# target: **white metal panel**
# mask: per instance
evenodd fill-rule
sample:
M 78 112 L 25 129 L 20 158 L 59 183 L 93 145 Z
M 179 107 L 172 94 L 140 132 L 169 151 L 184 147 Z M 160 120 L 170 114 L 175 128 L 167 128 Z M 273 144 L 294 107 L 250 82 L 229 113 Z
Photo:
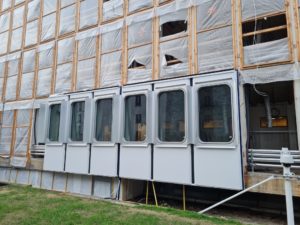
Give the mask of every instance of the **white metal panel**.
M 89 162 L 90 154 L 89 145 L 83 144 L 68 144 L 67 148 L 66 157 L 66 164 L 65 171 L 70 173 L 83 174 L 88 174 L 89 170 Z
M 192 184 L 192 156 L 190 143 L 192 142 L 192 137 L 190 120 L 189 111 L 191 101 L 190 100 L 191 96 L 190 89 L 190 78 L 179 78 L 181 79 L 161 81 L 155 84 L 155 118 L 155 143 L 154 148 L 153 171 L 153 180 L 163 182 L 183 184 Z M 185 94 L 184 98 L 185 102 L 185 139 L 181 142 L 162 142 L 158 137 L 158 119 L 160 115 L 158 113 L 158 97 L 161 92 L 170 91 L 175 91 L 177 90 L 182 90 Z
M 118 152 L 118 147 L 116 144 L 98 145 L 94 144 L 92 147 L 91 154 L 91 161 L 90 174 L 95 175 L 112 177 L 116 177 L 117 176 L 117 172 Z
M 151 94 L 152 86 L 148 84 L 143 84 L 141 85 L 131 85 L 123 87 L 122 96 L 122 128 L 121 126 L 122 142 L 120 152 L 120 169 L 119 173 L 120 177 L 143 180 L 151 180 L 151 143 L 153 143 L 152 127 L 152 118 L 153 114 L 151 113 L 152 105 L 152 98 Z M 126 97 L 135 95 L 145 95 L 146 97 L 146 135 L 146 139 L 141 142 L 132 142 L 126 141 L 124 137 L 125 123 L 125 101 Z
M 137 179 L 144 180 L 150 180 L 151 178 L 151 146 L 147 145 L 140 145 L 142 146 L 134 145 L 127 145 L 121 147 L 120 156 L 120 172 L 119 176 L 123 178 Z
M 65 157 L 65 144 L 46 144 L 45 148 L 45 152 L 43 169 L 47 171 L 53 171 L 62 172 L 64 171 Z
M 234 70 L 229 72 L 215 73 L 216 74 L 204 75 L 194 79 L 193 91 L 194 95 L 193 116 L 195 118 L 194 137 L 195 142 L 194 157 L 195 184 L 198 185 L 207 187 L 222 188 L 238 190 L 243 189 L 243 178 L 241 154 L 240 143 L 239 114 L 239 109 L 237 83 L 237 74 Z M 224 85 L 224 84 L 229 86 L 231 89 L 232 118 L 233 122 L 233 140 L 227 143 L 205 143 L 200 140 L 199 135 L 199 129 L 197 125 L 199 122 L 199 115 L 197 115 L 198 109 L 198 93 L 199 88 L 203 87 L 220 85 Z

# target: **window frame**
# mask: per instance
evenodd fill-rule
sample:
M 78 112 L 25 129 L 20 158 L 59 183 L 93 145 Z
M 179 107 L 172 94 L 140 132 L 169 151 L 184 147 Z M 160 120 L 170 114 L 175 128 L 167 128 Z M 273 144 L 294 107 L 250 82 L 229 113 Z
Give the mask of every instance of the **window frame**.
M 94 124 L 93 133 L 93 143 L 100 144 L 114 144 L 114 134 L 113 136 L 114 128 L 115 115 L 114 112 L 114 95 L 109 95 L 107 96 L 101 96 L 97 98 L 94 99 L 94 104 L 95 108 L 94 113 L 93 126 Z M 99 141 L 96 137 L 97 128 L 97 124 L 96 119 L 97 121 L 98 107 L 98 102 L 102 100 L 108 100 L 106 99 L 111 99 L 112 101 L 112 115 L 111 132 L 111 136 L 110 141 Z
M 190 135 L 189 132 L 189 123 L 188 116 L 189 112 L 188 105 L 188 91 L 186 88 L 186 86 L 182 86 L 180 87 L 167 88 L 163 88 L 156 93 L 156 111 L 155 116 L 156 114 L 155 123 L 155 134 L 156 132 L 155 138 L 158 144 L 164 145 L 183 144 L 181 145 L 186 144 L 189 140 L 188 135 Z M 185 126 L 184 137 L 182 141 L 178 142 L 172 142 L 162 141 L 159 137 L 159 117 L 158 119 L 159 113 L 159 97 L 161 93 L 168 92 L 172 92 L 174 91 L 182 91 L 184 95 L 184 118 Z
M 234 105 L 233 89 L 232 84 L 230 81 L 226 82 L 222 82 L 218 81 L 220 82 L 214 82 L 210 84 L 205 84 L 197 85 L 195 90 L 196 98 L 195 97 L 196 103 L 195 101 L 196 107 L 196 138 L 197 142 L 201 144 L 202 145 L 222 145 L 226 144 L 227 145 L 234 144 L 236 141 L 236 134 L 235 127 L 236 123 L 235 118 L 235 112 L 236 108 Z M 201 140 L 200 135 L 200 130 L 199 123 L 200 119 L 199 114 L 200 109 L 199 102 L 199 97 L 198 93 L 200 89 L 205 88 L 220 86 L 223 86 L 221 85 L 225 85 L 229 87 L 230 91 L 231 108 L 232 124 L 231 122 L 232 128 L 232 137 L 230 141 L 228 142 L 206 142 Z

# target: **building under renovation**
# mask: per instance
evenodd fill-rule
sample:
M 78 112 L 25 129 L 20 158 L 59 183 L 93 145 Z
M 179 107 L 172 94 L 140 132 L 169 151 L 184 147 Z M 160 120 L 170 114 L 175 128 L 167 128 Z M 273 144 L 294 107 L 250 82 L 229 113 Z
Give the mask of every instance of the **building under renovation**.
M 235 190 L 241 190 L 258 182 L 273 173 L 281 173 L 279 154 L 282 147 L 287 147 L 296 160 L 292 168 L 295 172 L 300 169 L 300 69 L 299 65 L 300 53 L 300 1 L 292 0 L 79 0 L 0 0 L 0 92 L 1 96 L 0 157 L 0 182 L 26 184 L 41 188 L 107 198 L 117 198 L 125 200 L 144 193 L 147 182 Z M 283 194 L 283 184 L 280 180 L 269 183 L 254 191 L 265 193 Z M 293 182 L 295 196 L 300 196 L 300 182 Z

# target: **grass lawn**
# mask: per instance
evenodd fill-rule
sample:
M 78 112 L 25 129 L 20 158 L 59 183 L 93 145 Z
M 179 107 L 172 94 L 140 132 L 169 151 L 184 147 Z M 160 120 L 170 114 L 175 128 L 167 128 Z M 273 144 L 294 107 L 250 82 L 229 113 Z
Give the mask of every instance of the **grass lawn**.
M 195 212 L 182 211 L 168 208 L 158 208 L 151 206 L 128 204 L 119 204 L 109 201 L 95 200 L 71 196 L 67 194 L 48 191 L 21 186 L 14 185 L 0 186 L 0 225 L 12 225 L 16 224 L 29 225 L 45 225 L 49 224 L 54 225 L 89 224 L 131 224 L 144 225 L 151 224 L 155 225 L 162 224 L 170 224 L 174 225 L 179 224 L 196 224 L 207 225 L 220 224 L 237 225 L 241 223 L 235 221 L 218 218 L 199 215 Z

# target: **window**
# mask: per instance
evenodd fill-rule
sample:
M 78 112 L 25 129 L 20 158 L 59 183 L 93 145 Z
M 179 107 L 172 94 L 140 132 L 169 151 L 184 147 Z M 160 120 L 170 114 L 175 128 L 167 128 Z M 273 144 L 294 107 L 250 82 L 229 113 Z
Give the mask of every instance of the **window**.
M 112 107 L 113 100 L 111 98 L 107 99 L 102 99 L 97 101 L 96 106 L 97 110 L 96 119 L 96 137 L 95 137 L 97 141 L 108 142 L 112 141 L 111 140 L 112 132 L 112 116 L 113 112 Z
M 125 102 L 125 134 L 124 136 L 126 141 L 144 141 L 146 138 L 146 96 L 144 95 L 136 95 L 134 96 L 130 96 L 126 97 Z
M 74 102 L 72 105 L 72 111 L 71 130 L 71 140 L 74 141 L 83 141 L 84 120 L 85 106 L 85 102 L 83 101 L 79 102 Z
M 243 23 L 242 27 L 243 35 L 243 46 L 255 45 L 256 44 L 268 42 L 277 40 L 282 39 L 287 37 L 287 29 L 286 18 L 285 14 L 281 14 L 281 15 L 266 17 L 261 18 L 255 21 L 254 20 L 248 21 Z
M 159 126 L 158 135 L 160 140 L 166 142 L 180 142 L 184 141 L 185 135 L 185 109 L 184 96 L 184 92 L 180 90 L 175 91 L 163 92 L 159 94 L 159 108 L 158 115 L 159 119 L 158 122 Z
M 59 134 L 60 122 L 61 104 L 55 104 L 50 106 L 50 114 L 49 129 L 49 133 L 48 135 L 49 141 L 54 142 L 58 142 L 59 140 Z
M 200 88 L 198 92 L 199 108 L 199 136 L 202 142 L 229 142 L 233 139 L 232 122 L 232 116 L 231 95 L 231 91 L 229 86 L 225 85 L 216 86 Z

